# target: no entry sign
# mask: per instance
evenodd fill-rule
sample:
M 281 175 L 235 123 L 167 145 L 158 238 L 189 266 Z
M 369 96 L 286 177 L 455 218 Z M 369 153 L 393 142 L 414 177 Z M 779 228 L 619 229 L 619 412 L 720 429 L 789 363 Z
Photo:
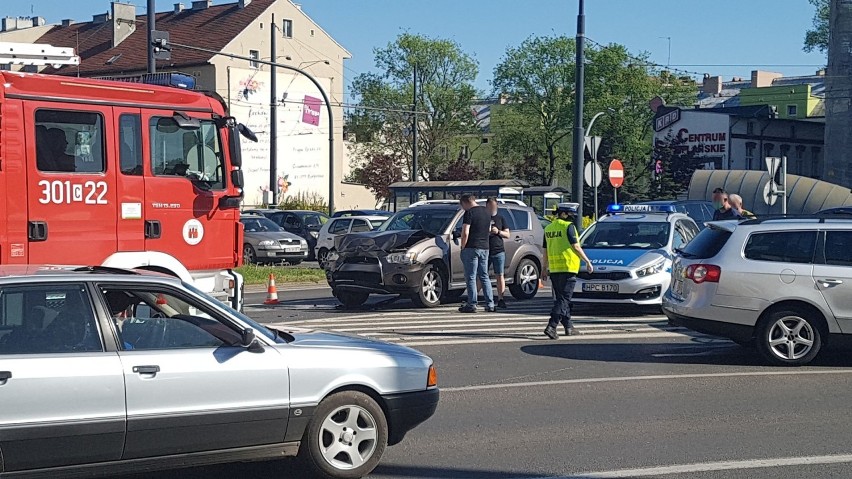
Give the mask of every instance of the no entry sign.
M 619 188 L 623 185 L 624 177 L 624 168 L 622 163 L 618 159 L 614 159 L 610 162 L 608 175 L 610 183 L 614 188 Z

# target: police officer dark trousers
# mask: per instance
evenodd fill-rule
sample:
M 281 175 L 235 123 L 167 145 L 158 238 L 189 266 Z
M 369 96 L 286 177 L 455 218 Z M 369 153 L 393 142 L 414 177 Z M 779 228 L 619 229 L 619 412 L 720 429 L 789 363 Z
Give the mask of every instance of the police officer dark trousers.
M 550 276 L 554 297 L 554 303 L 548 325 L 544 332 L 550 339 L 558 339 L 556 328 L 562 323 L 566 336 L 580 334 L 573 326 L 571 319 L 570 304 L 576 282 L 576 278 L 581 265 L 581 259 L 585 261 L 586 269 L 589 273 L 593 272 L 593 266 L 579 244 L 578 233 L 572 222 L 577 210 L 577 204 L 571 203 L 560 203 L 556 210 L 556 218 L 545 230 L 546 261 L 543 270 L 543 280 Z

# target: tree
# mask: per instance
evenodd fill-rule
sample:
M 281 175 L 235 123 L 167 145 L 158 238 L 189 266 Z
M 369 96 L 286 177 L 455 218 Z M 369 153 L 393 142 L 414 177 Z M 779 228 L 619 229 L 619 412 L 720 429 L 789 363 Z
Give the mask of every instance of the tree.
M 508 48 L 500 64 L 495 67 L 492 84 L 495 95 L 502 95 L 507 101 L 503 117 L 495 127 L 497 150 L 510 162 L 539 163 L 543 170 L 542 178 L 546 184 L 551 184 L 557 179 L 558 165 L 565 161 L 571 150 L 570 135 L 573 124 L 574 97 L 573 93 L 575 41 L 565 36 L 528 37 L 520 46 Z
M 349 180 L 363 185 L 376 196 L 378 202 L 389 199 L 391 194 L 389 187 L 394 182 L 402 181 L 403 177 L 403 162 L 399 156 L 387 154 L 369 154 L 364 162 L 352 170 Z
M 686 144 L 686 140 L 670 133 L 662 140 L 657 140 L 654 146 L 651 163 L 648 168 L 653 179 L 653 183 L 648 193 L 649 199 L 668 199 L 677 197 L 687 191 L 693 174 L 698 169 L 702 169 L 705 161 L 696 155 L 698 147 L 689 148 Z
M 375 50 L 375 62 L 378 73 L 360 74 L 352 81 L 351 92 L 362 108 L 355 109 L 347 118 L 348 130 L 356 133 L 358 141 L 365 141 L 371 157 L 381 157 L 391 152 L 399 155 L 405 172 L 410 171 L 412 159 L 412 98 L 414 94 L 413 76 L 415 64 L 417 71 L 416 101 L 418 142 L 419 178 L 427 180 L 445 176 L 453 155 L 448 153 L 458 136 L 478 133 L 475 117 L 469 112 L 477 93 L 473 84 L 478 73 L 478 64 L 473 58 L 461 50 L 460 46 L 451 40 L 431 38 L 405 33 L 386 46 Z
M 813 20 L 813 27 L 806 32 L 804 42 L 803 50 L 807 52 L 812 52 L 816 49 L 822 53 L 826 53 L 828 49 L 829 37 L 830 0 L 808 0 L 815 9 Z

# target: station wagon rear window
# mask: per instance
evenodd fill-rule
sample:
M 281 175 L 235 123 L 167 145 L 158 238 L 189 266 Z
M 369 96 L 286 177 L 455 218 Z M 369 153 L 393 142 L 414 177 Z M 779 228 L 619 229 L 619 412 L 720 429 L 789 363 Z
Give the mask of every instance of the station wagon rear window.
M 747 241 L 744 251 L 745 257 L 750 260 L 792 263 L 813 263 L 817 235 L 817 231 L 800 231 L 780 232 L 769 232 L 752 234 Z

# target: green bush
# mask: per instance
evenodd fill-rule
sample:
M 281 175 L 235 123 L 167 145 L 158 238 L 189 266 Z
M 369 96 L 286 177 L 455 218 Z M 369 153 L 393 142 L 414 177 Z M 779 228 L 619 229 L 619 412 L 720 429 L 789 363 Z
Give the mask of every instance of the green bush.
M 317 193 L 301 192 L 297 194 L 283 197 L 278 204 L 278 208 L 284 210 L 305 210 L 321 212 L 328 212 L 328 205 L 325 198 Z

